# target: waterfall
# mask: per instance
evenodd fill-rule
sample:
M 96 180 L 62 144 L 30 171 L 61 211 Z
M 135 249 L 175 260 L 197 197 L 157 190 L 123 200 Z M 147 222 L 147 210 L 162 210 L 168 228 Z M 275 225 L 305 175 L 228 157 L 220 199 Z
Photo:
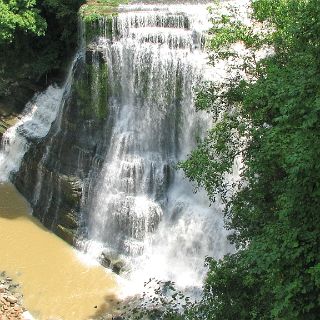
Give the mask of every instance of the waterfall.
M 88 232 L 87 252 L 98 255 L 102 250 L 105 257 L 119 256 L 130 268 L 129 277 L 136 288 L 151 277 L 174 280 L 180 287 L 201 286 L 205 271 L 203 264 L 206 255 L 220 258 L 232 248 L 226 239 L 227 233 L 223 226 L 222 207 L 219 203 L 210 206 L 203 191 L 194 194 L 192 186 L 175 168 L 176 163 L 187 156 L 195 146 L 198 138 L 203 137 L 210 124 L 208 115 L 195 112 L 193 90 L 204 79 L 203 75 L 207 73 L 207 57 L 204 51 L 205 31 L 210 27 L 206 5 L 155 5 L 133 4 L 120 7 L 120 13 L 112 20 L 112 36 L 108 36 L 110 29 L 107 19 L 100 21 L 100 34 L 95 44 L 95 52 L 92 56 L 93 66 L 98 66 L 98 56 L 102 55 L 107 68 L 108 80 L 108 95 L 107 100 L 109 142 L 101 168 L 89 193 L 87 226 Z
M 24 155 L 27 151 L 30 145 L 30 141 L 40 139 L 46 136 L 52 123 L 55 119 L 57 115 L 62 98 L 63 93 L 63 89 L 55 86 L 50 86 L 42 93 L 36 94 L 30 102 L 26 106 L 21 118 L 16 124 L 8 129 L 4 134 L 2 140 L 2 144 L 0 152 L 0 181 L 7 181 L 12 173 L 16 172 L 20 167 L 21 162 Z
M 51 124 L 56 117 L 62 96 L 62 89 L 52 86 L 51 86 L 42 93 L 38 94 L 28 103 L 22 116 L 16 124 L 8 129 L 4 134 L 2 140 L 2 147 L 0 153 L 0 180 L 5 181 L 9 179 L 10 173 L 15 172 L 19 169 L 21 161 L 29 146 L 29 140 L 39 139 L 45 136 L 48 132 Z
M 19 122 L 5 133 L 0 154 L 0 180 L 14 177 L 15 185 L 31 203 L 34 215 L 48 228 L 70 243 L 79 247 L 93 257 L 104 260 L 107 265 L 121 267 L 124 275 L 131 281 L 127 292 L 142 290 L 143 282 L 153 278 L 175 281 L 180 288 L 201 287 L 206 270 L 204 266 L 205 255 L 220 258 L 233 249 L 227 239 L 227 232 L 223 227 L 222 204 L 218 201 L 211 206 L 204 191 L 200 190 L 195 194 L 192 184 L 175 167 L 178 161 L 185 159 L 212 124 L 210 114 L 195 111 L 194 90 L 204 80 L 221 78 L 220 71 L 207 67 L 208 57 L 205 51 L 206 30 L 211 27 L 206 4 L 137 4 L 119 6 L 119 14 L 102 18 L 86 30 L 91 25 L 81 25 L 81 48 L 73 62 L 66 82 L 62 87 L 52 86 L 32 99 Z
M 74 67 L 81 53 L 77 53 L 72 63 L 66 80 L 63 86 L 52 85 L 42 92 L 35 94 L 31 101 L 27 103 L 24 110 L 16 124 L 9 128 L 3 135 L 0 148 L 0 181 L 8 181 L 12 175 L 18 171 L 20 167 L 23 158 L 32 143 L 37 143 L 47 136 L 51 128 L 51 125 L 55 122 L 61 111 L 64 102 L 69 92 L 73 77 L 73 73 Z

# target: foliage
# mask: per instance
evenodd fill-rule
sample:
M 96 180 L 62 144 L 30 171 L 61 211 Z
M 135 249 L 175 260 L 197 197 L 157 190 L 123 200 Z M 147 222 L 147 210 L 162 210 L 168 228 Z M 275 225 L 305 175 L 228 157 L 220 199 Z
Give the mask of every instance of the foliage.
M 23 1 L 17 0 L 0 0 L 0 99 L 13 98 L 20 95 L 24 95 L 24 90 L 17 90 L 26 87 L 29 92 L 31 87 L 39 89 L 49 81 L 58 81 L 62 79 L 69 61 L 70 56 L 73 52 L 77 44 L 78 36 L 77 30 L 78 24 L 78 12 L 81 5 L 80 13 L 86 24 L 88 31 L 86 36 L 89 40 L 95 33 L 95 27 L 102 15 L 115 13 L 118 5 L 127 1 L 125 0 L 28 0 Z M 40 88 L 34 85 L 40 83 Z M 18 101 L 19 105 L 23 98 Z M 25 105 L 21 103 L 20 108 Z
M 176 289 L 174 281 L 161 281 L 153 278 L 144 283 L 145 291 L 139 298 L 133 298 L 132 300 L 119 303 L 118 309 L 121 313 L 121 318 L 128 320 L 142 320 L 146 319 L 151 320 L 181 320 L 184 318 L 180 311 L 188 309 L 195 304 L 182 292 Z
M 26 32 L 30 32 L 36 35 L 43 35 L 46 27 L 46 22 L 40 15 L 39 9 L 35 8 L 36 0 L 16 1 L 18 0 L 0 0 L 0 42 L 11 42 L 14 37 L 14 33 L 16 29 L 20 29 Z
M 17 94 L 17 87 L 21 88 L 24 86 L 31 87 L 47 78 L 60 78 L 68 62 L 68 58 L 75 48 L 77 41 L 78 9 L 85 0 L 28 0 L 24 1 L 14 0 L 0 0 L 0 98 Z
M 98 21 L 101 17 L 108 16 L 110 16 L 117 13 L 117 8 L 120 4 L 124 4 L 129 2 L 129 0 L 89 0 L 85 6 L 84 4 L 81 8 L 80 13 L 83 18 L 85 22 L 94 22 Z
M 233 232 L 231 239 L 240 250 L 235 254 L 228 256 L 222 261 L 210 261 L 210 270 L 207 276 L 204 299 L 194 310 L 193 319 L 318 319 L 320 312 L 319 268 L 320 264 L 320 166 L 319 162 L 320 148 L 320 8 L 317 0 L 254 0 L 252 4 L 253 25 L 239 21 L 234 13 L 213 18 L 212 39 L 210 44 L 212 49 L 211 63 L 215 64 L 221 59 L 236 59 L 238 55 L 232 49 L 233 44 L 239 42 L 246 48 L 247 54 L 240 65 L 244 78 L 235 77 L 222 85 L 207 84 L 198 95 L 198 108 L 209 110 L 218 121 L 207 137 L 191 155 L 188 160 L 180 164 L 189 178 L 198 186 L 204 187 L 212 200 L 221 193 L 226 204 L 226 224 Z M 232 172 L 233 160 L 239 153 L 243 160 L 241 179 L 235 193 L 229 195 L 233 186 L 226 182 L 225 174 Z M 259 61 L 257 51 L 272 45 L 273 52 Z

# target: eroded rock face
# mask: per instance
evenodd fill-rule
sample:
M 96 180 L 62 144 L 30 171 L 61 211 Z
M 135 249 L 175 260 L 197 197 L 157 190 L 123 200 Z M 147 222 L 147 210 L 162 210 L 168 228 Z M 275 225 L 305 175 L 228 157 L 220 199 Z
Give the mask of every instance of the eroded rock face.
M 69 243 L 75 246 L 78 231 L 85 219 L 85 194 L 89 192 L 90 187 L 87 182 L 91 176 L 90 181 L 99 169 L 101 161 L 104 157 L 107 142 L 108 110 L 107 102 L 108 96 L 107 87 L 107 68 L 101 53 L 95 49 L 93 44 L 88 49 L 85 56 L 76 63 L 70 89 L 65 91 L 64 101 L 59 114 L 48 135 L 40 141 L 30 138 L 30 147 L 23 160 L 19 171 L 14 177 L 14 182 L 18 190 L 26 197 L 33 207 L 33 213 L 43 224 Z
M 11 79 L 0 76 L 0 113 L 14 113 L 16 114 L 22 111 L 25 105 L 32 97 L 35 93 L 44 89 L 47 85 L 51 83 L 51 79 L 48 83 L 39 83 L 41 82 L 34 79 L 26 79 L 25 74 L 24 77 L 19 79 L 19 75 L 13 72 L 13 77 L 17 77 Z

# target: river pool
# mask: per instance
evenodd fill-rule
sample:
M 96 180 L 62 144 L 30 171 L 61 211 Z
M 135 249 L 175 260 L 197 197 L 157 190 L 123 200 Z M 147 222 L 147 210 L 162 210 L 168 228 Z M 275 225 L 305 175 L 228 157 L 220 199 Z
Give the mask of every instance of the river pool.
M 21 284 L 24 297 L 24 305 L 37 320 L 78 320 L 91 319 L 106 311 L 111 310 L 116 301 L 117 283 L 115 275 L 94 263 L 90 263 L 75 250 L 51 232 L 46 229 L 30 214 L 31 210 L 27 202 L 16 190 L 11 184 L 0 184 L 0 271 L 5 271 L 16 282 Z

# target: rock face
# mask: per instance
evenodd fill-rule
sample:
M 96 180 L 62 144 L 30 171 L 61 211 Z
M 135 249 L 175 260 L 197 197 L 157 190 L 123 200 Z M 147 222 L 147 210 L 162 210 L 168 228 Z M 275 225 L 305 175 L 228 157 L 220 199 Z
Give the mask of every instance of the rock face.
M 40 141 L 30 141 L 31 145 L 23 160 L 19 171 L 14 178 L 14 182 L 18 190 L 26 197 L 33 207 L 33 213 L 43 224 L 69 243 L 75 246 L 78 232 L 86 218 L 85 205 L 86 193 L 90 192 L 90 186 L 86 181 L 92 181 L 99 170 L 101 160 L 104 156 L 107 143 L 108 110 L 106 102 L 108 98 L 107 85 L 107 69 L 102 55 L 96 48 L 93 41 L 87 49 L 85 55 L 77 61 L 74 67 L 72 80 L 66 90 L 59 114 L 48 135 Z
M 9 126 L 6 120 L 2 118 L 0 120 L 0 141 L 1 139 L 3 134 L 9 127 Z
M 27 101 L 29 101 L 34 94 L 39 91 L 44 89 L 47 84 L 45 83 L 42 84 L 33 79 L 18 79 L 19 77 L 18 75 L 16 79 L 6 79 L 0 76 L 0 115 L 2 110 L 5 113 L 17 113 L 21 112 Z
M 0 143 L 4 133 L 7 129 L 15 124 L 18 120 L 19 115 L 14 112 L 10 111 L 12 110 L 7 110 L 7 107 L 3 106 L 0 102 Z

